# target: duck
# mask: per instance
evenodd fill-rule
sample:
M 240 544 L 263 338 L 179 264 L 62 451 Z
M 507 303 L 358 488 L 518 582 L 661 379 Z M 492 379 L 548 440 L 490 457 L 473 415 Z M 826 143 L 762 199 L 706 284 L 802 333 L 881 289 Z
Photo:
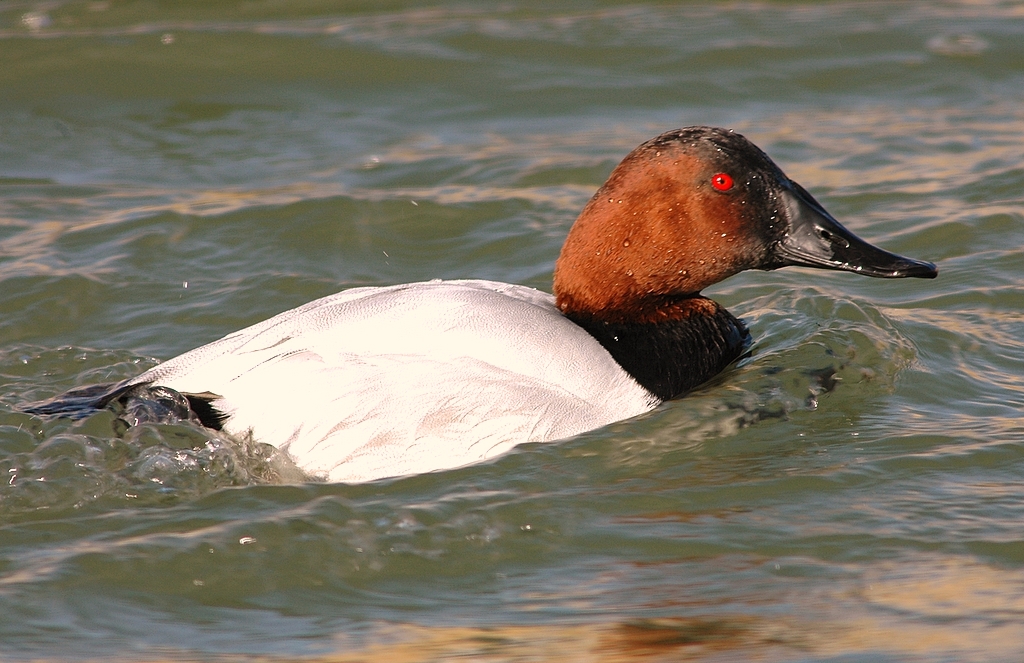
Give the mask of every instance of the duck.
M 129 426 L 166 419 L 183 420 L 276 447 L 311 479 L 355 483 L 456 468 L 494 458 L 523 443 L 561 440 L 645 413 L 702 385 L 748 353 L 752 338 L 745 324 L 701 291 L 743 270 L 771 270 L 791 266 L 838 270 L 879 278 L 936 278 L 936 265 L 890 253 L 855 236 L 748 139 L 732 130 L 703 126 L 671 130 L 639 145 L 619 163 L 574 221 L 555 264 L 552 294 L 521 285 L 482 280 L 441 280 L 377 287 L 356 287 L 307 303 L 168 360 L 120 383 L 80 388 L 27 409 L 41 416 L 70 415 L 115 406 Z

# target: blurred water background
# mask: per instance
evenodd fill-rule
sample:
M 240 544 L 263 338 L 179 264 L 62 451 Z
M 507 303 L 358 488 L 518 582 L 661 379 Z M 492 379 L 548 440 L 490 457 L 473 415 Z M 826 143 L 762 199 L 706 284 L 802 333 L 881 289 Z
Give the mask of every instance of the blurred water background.
M 1024 6 L 1017 2 L 539 2 L 113 1 L 0 3 L 0 660 L 211 660 L 573 661 L 577 660 L 990 661 L 1024 657 L 1024 73 Z M 648 414 L 561 443 L 523 446 L 493 463 L 351 487 L 306 481 L 266 449 L 180 425 L 122 429 L 108 412 L 75 422 L 26 416 L 18 407 L 79 385 L 117 380 L 248 324 L 345 287 L 445 278 L 486 278 L 550 289 L 553 262 L 576 213 L 628 150 L 663 131 L 695 123 L 732 127 L 752 139 L 853 231 L 890 250 L 939 263 L 939 279 L 893 282 L 799 269 L 741 274 L 707 291 L 750 324 L 754 354 L 700 391 Z

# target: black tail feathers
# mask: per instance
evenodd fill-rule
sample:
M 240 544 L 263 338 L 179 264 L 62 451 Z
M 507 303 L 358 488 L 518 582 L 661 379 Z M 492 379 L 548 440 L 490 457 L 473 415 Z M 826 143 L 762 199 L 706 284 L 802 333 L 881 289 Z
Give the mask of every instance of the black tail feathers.
M 132 384 L 117 383 L 96 385 L 74 389 L 52 399 L 27 406 L 23 410 L 30 414 L 51 417 L 83 418 L 96 411 L 108 408 L 115 409 L 121 419 L 130 425 L 146 423 L 171 423 L 183 421 L 191 421 L 215 430 L 221 430 L 227 415 L 213 406 L 212 401 L 218 398 L 214 393 L 194 394 L 182 393 L 164 386 L 154 386 L 150 383 Z

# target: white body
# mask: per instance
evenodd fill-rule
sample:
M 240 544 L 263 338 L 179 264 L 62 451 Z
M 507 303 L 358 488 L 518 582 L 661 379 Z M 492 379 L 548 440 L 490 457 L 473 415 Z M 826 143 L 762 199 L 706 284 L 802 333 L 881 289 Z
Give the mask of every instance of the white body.
M 218 395 L 212 405 L 228 415 L 224 430 L 237 436 L 247 435 L 283 450 L 307 473 L 333 481 L 354 482 L 456 467 L 496 456 L 518 444 L 564 438 L 648 411 L 660 402 L 624 371 L 592 336 L 559 313 L 551 295 L 526 287 L 484 280 L 429 282 L 378 288 L 356 288 L 308 303 L 165 362 L 134 379 L 133 383 L 149 382 L 186 393 Z

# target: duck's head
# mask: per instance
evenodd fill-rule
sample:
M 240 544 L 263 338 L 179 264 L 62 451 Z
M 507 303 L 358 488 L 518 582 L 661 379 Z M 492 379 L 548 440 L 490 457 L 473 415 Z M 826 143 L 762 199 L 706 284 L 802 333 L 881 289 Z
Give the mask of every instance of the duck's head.
M 704 288 L 746 269 L 770 270 L 790 265 L 847 271 L 881 278 L 936 277 L 935 265 L 892 254 L 863 241 L 836 221 L 804 188 L 787 177 L 766 154 L 741 135 L 720 128 L 690 127 L 665 133 L 639 146 L 624 158 L 586 206 L 569 233 L 556 265 L 554 289 L 561 310 L 613 320 L 655 320 L 666 315 L 666 303 L 698 294 Z

